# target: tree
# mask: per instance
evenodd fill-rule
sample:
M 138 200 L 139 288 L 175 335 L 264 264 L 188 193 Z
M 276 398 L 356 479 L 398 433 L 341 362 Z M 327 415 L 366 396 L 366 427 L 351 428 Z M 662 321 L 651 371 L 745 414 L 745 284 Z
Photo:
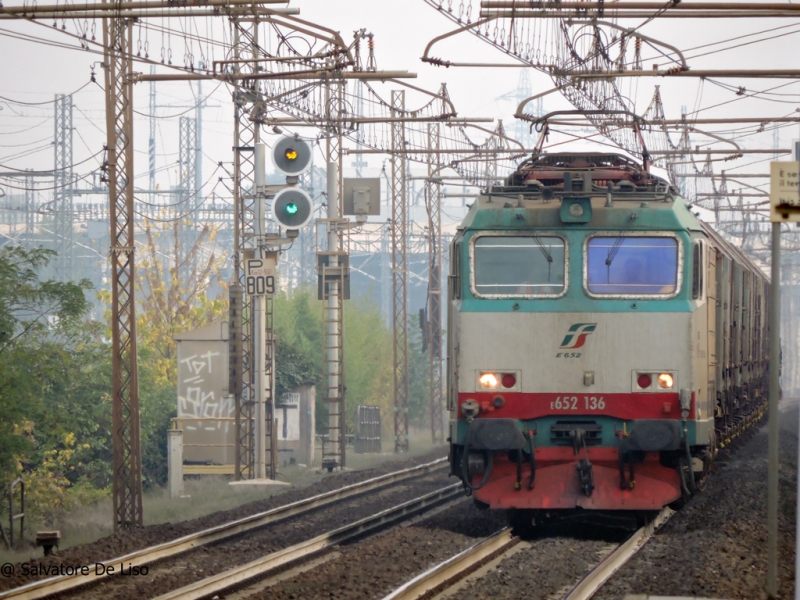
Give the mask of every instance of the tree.
M 345 363 L 346 411 L 348 418 L 348 425 L 352 427 L 357 405 L 372 405 L 381 407 L 382 420 L 385 424 L 391 422 L 393 411 L 393 391 L 394 387 L 392 333 L 385 324 L 379 310 L 378 305 L 371 297 L 365 297 L 345 302 Z
M 148 225 L 145 230 L 147 243 L 138 264 L 136 285 L 138 293 L 137 322 L 139 348 L 147 348 L 153 352 L 150 356 L 158 382 L 175 386 L 177 382 L 177 345 L 174 339 L 175 334 L 192 330 L 209 324 L 217 320 L 228 320 L 228 302 L 225 283 L 220 280 L 219 273 L 226 260 L 212 252 L 204 258 L 205 248 L 214 243 L 215 231 L 206 224 L 188 250 L 181 247 L 181 227 L 186 225 L 175 220 L 170 236 L 161 236 Z M 214 283 L 222 289 L 215 299 L 209 298 L 208 293 Z M 166 241 L 172 249 L 168 252 L 161 252 Z
M 409 318 L 408 327 L 409 334 L 408 345 L 409 373 L 409 421 L 411 425 L 421 428 L 427 424 L 430 417 L 430 392 L 429 385 L 430 379 L 429 348 L 423 352 L 423 333 L 419 319 Z
M 65 283 L 51 280 L 41 281 L 38 274 L 56 253 L 40 248 L 29 250 L 16 246 L 0 247 L 0 412 L 4 415 L 0 422 L 0 472 L 8 479 L 20 471 L 19 457 L 34 448 L 30 416 L 39 408 L 49 378 L 59 367 L 49 361 L 49 352 L 40 352 L 43 347 L 51 349 L 59 344 L 59 337 L 71 339 L 74 329 L 89 308 L 84 292 L 91 287 L 87 279 L 76 283 Z
M 384 419 L 388 423 L 392 413 L 393 390 L 391 333 L 385 325 L 375 303 L 369 297 L 345 301 L 345 360 L 346 412 L 348 424 L 352 428 L 356 405 L 367 404 L 380 406 Z M 282 292 L 274 300 L 274 327 L 279 339 L 276 357 L 278 393 L 290 390 L 289 383 L 303 380 L 317 385 L 317 428 L 325 429 L 325 409 L 323 401 L 322 361 L 323 331 L 323 304 L 309 293 L 308 289 L 302 289 L 289 296 Z M 290 381 L 281 370 L 291 372 L 294 378 Z

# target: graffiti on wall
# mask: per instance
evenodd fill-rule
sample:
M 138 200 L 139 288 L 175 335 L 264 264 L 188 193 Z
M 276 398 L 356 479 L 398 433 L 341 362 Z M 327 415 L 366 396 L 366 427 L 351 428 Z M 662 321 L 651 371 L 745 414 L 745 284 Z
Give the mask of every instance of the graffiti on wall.
M 179 360 L 178 417 L 196 417 L 210 419 L 224 419 L 234 417 L 234 403 L 232 398 L 225 393 L 224 386 L 227 376 L 227 358 L 223 352 L 210 349 L 203 352 L 195 352 Z M 187 423 L 183 427 L 188 430 L 196 430 L 200 428 L 207 431 L 220 431 L 227 434 L 231 426 L 231 422 L 226 420 L 198 421 L 197 426 Z M 216 342 L 204 342 L 206 348 Z

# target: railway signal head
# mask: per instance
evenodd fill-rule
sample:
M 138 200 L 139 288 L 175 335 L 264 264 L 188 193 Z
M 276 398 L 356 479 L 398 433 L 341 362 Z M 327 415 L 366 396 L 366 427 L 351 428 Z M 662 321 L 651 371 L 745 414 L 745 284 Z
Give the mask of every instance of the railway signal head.
M 288 176 L 297 176 L 304 172 L 310 167 L 312 154 L 311 147 L 304 141 L 294 137 L 282 137 L 274 146 L 272 153 L 273 162 L 277 170 Z
M 280 191 L 273 199 L 273 209 L 274 219 L 283 227 L 290 230 L 296 230 L 302 228 L 312 220 L 314 209 L 312 197 L 306 191 L 301 188 L 295 187 L 290 187 Z

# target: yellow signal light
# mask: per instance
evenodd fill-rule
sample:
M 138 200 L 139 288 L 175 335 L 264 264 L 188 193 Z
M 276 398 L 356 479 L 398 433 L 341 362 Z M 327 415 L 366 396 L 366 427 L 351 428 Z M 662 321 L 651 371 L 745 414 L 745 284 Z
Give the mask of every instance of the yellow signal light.
M 298 157 L 298 153 L 295 149 L 291 148 L 288 148 L 285 152 L 285 156 L 288 160 L 293 161 L 297 159 Z

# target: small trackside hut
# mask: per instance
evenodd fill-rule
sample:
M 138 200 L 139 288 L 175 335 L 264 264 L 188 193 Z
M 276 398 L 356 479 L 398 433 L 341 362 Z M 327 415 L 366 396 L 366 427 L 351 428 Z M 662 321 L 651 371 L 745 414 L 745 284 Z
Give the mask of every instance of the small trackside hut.
M 452 243 L 448 319 L 448 396 L 451 469 L 482 508 L 516 509 L 517 516 L 581 509 L 609 511 L 654 511 L 686 499 L 704 482 L 717 451 L 762 416 L 766 408 L 768 358 L 768 280 L 748 258 L 693 215 L 676 188 L 622 155 L 566 153 L 534 156 L 499 186 L 485 191 L 471 207 Z

